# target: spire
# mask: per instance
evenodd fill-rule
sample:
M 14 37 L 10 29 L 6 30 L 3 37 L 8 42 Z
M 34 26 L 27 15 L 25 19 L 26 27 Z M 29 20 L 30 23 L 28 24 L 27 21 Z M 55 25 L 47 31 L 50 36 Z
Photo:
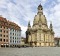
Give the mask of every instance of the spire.
M 29 20 L 28 25 L 28 27 L 31 27 L 30 22 Z
M 28 30 L 31 30 L 30 20 L 28 23 Z
M 43 8 L 41 4 L 41 2 L 39 6 L 38 5 L 38 10 L 42 9 L 40 10 L 44 9 Z
M 53 29 L 52 22 L 50 22 L 50 29 L 52 32 Z
M 43 8 L 40 2 L 40 5 L 38 7 L 38 14 L 43 14 Z

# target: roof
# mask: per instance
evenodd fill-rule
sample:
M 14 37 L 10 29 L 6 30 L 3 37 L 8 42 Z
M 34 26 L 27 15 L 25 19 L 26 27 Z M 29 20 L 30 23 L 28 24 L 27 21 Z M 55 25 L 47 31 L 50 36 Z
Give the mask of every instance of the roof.
M 0 25 L 5 27 L 12 28 L 17 30 L 21 30 L 21 27 L 16 24 L 17 23 L 12 22 L 1 16 L 0 17 Z

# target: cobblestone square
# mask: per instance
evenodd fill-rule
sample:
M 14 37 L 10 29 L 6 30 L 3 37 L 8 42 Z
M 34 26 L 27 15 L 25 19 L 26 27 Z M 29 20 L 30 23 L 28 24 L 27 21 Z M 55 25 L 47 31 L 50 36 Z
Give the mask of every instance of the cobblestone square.
M 0 48 L 0 56 L 60 56 L 60 47 L 32 47 L 34 48 L 30 47 L 26 47 L 28 48 Z

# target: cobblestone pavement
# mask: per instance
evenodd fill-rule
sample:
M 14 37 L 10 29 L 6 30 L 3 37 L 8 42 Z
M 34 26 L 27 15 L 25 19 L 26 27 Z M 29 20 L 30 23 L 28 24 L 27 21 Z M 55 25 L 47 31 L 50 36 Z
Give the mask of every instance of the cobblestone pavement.
M 0 56 L 60 56 L 60 47 L 32 47 L 34 48 L 30 47 L 26 47 L 28 48 L 0 48 Z

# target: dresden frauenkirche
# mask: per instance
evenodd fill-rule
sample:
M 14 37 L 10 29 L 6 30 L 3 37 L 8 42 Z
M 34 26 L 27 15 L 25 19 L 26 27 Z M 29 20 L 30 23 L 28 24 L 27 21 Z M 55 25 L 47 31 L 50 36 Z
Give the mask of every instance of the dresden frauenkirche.
M 41 4 L 38 6 L 38 10 L 37 15 L 35 15 L 32 27 L 31 26 L 29 21 L 28 23 L 28 27 L 26 33 L 26 44 L 27 44 L 34 47 L 47 46 L 54 46 L 54 33 L 52 23 L 50 23 L 50 27 L 48 27 L 46 18 L 44 14 L 43 13 L 43 8 Z

